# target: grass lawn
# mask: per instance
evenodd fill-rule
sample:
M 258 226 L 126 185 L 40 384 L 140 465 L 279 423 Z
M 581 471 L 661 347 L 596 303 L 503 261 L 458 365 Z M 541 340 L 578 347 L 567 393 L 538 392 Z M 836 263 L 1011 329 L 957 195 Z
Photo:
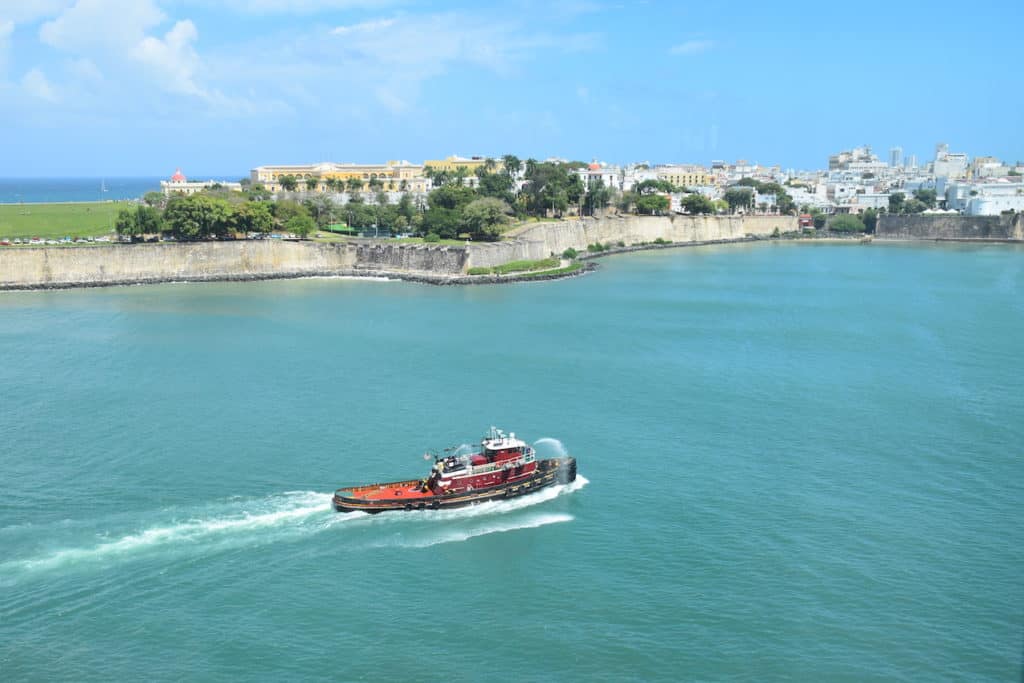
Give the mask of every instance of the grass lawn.
M 98 236 L 110 234 L 118 212 L 123 208 L 130 208 L 135 205 L 130 202 L 85 202 L 87 203 L 17 204 L 8 204 L 0 205 L 0 239 L 26 238 L 39 237 L 45 239 L 59 239 L 65 236 Z

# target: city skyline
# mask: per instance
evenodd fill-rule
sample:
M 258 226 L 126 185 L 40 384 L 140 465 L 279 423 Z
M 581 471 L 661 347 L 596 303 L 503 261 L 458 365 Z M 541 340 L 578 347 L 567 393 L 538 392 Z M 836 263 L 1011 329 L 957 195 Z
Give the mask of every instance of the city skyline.
M 938 141 L 971 156 L 995 156 L 1011 163 L 1024 158 L 1020 63 L 1014 54 L 1014 28 L 1024 12 L 1010 3 L 972 5 L 971 18 L 984 32 L 949 21 L 954 5 L 940 2 L 927 12 L 876 3 L 859 6 L 856 14 L 804 2 L 784 7 L 754 6 L 724 16 L 721 9 L 654 2 L 625 6 L 596 2 L 523 0 L 488 9 L 455 0 L 422 5 L 390 0 L 306 0 L 285 6 L 258 0 L 232 0 L 217 7 L 197 0 L 51 0 L 23 5 L 0 3 L 0 118 L 0 176 L 102 176 L 159 175 L 182 165 L 203 174 L 238 175 L 265 163 L 353 162 L 502 154 L 604 161 L 707 164 L 738 159 L 796 169 L 824 168 L 831 153 L 868 143 L 882 160 L 897 146 L 903 159 L 931 160 Z

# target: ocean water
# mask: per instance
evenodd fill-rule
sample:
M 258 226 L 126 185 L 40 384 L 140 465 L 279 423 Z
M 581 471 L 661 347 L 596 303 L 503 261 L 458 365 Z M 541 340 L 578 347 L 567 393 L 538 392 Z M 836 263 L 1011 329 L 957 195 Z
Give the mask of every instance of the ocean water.
M 670 250 L 607 258 L 597 273 L 566 281 L 494 287 L 448 288 L 339 279 L 153 286 L 0 294 L 0 671 L 3 680 L 677 681 L 682 680 L 1020 680 L 1024 615 L 1024 249 L 1012 246 L 946 246 L 750 244 Z M 328 508 L 333 487 L 425 473 L 424 449 L 473 442 L 491 425 L 514 431 L 545 453 L 569 452 L 579 459 L 577 483 L 524 498 L 457 511 L 340 516 Z
M 137 199 L 142 197 L 146 192 L 160 190 L 160 177 L 126 177 L 122 178 L 0 178 L 0 204 L 19 203 L 80 202 Z

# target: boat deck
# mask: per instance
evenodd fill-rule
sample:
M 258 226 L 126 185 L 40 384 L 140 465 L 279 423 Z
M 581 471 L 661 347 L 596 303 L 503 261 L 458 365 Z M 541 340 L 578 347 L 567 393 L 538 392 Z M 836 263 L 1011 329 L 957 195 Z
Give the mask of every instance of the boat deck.
M 362 500 L 414 500 L 424 498 L 431 498 L 435 495 L 429 490 L 425 492 L 421 491 L 421 480 L 410 480 L 408 481 L 384 483 L 355 487 L 339 490 L 338 493 L 347 497 Z

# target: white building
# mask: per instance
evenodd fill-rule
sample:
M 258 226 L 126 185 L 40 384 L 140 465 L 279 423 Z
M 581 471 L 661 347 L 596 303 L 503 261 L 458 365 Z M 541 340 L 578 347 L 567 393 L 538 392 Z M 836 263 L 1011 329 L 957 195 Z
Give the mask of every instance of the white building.
M 168 181 L 160 181 L 161 188 L 165 196 L 169 196 L 174 193 L 178 193 L 186 195 L 191 195 L 208 189 L 219 188 L 234 191 L 241 191 L 241 184 L 238 182 L 211 180 L 195 182 L 189 182 L 179 168 L 175 172 Z
M 1024 212 L 1024 183 L 1004 179 L 991 182 L 979 183 L 950 183 L 946 190 L 946 205 L 948 209 L 959 211 L 967 215 L 981 216 L 986 215 L 998 215 L 1005 211 Z
M 581 179 L 585 188 L 590 188 L 595 182 L 600 181 L 607 188 L 618 190 L 622 189 L 623 174 L 621 168 L 617 166 L 611 166 L 607 164 L 594 161 L 585 168 L 576 169 L 575 172 Z

